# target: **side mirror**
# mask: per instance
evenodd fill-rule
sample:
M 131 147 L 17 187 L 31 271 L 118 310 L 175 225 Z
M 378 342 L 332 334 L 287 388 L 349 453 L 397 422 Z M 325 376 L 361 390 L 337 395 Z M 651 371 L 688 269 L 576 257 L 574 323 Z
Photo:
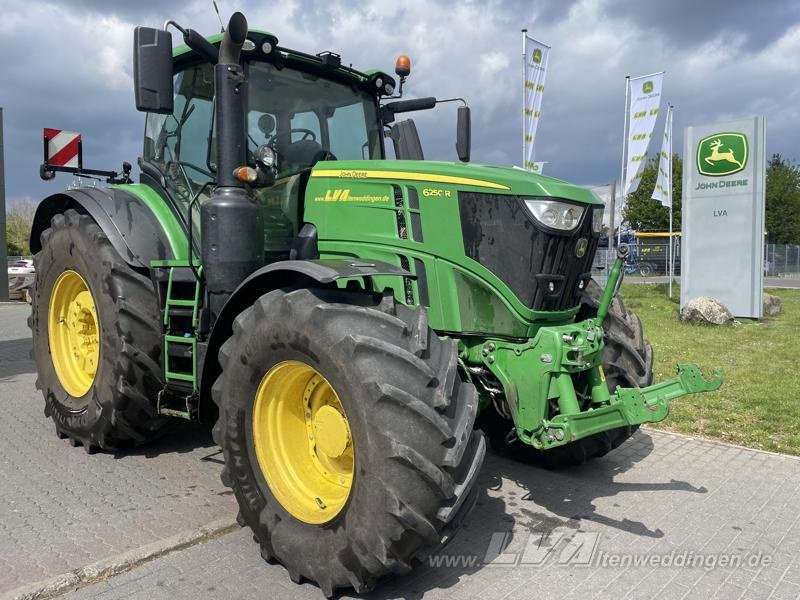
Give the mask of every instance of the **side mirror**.
M 457 130 L 456 149 L 459 160 L 463 162 L 469 162 L 471 150 L 471 115 L 469 106 L 459 106 L 457 114 Z
M 381 107 L 382 117 L 385 124 L 393 122 L 395 118 L 396 113 L 408 112 L 431 109 L 435 107 L 438 100 L 434 97 L 424 97 L 407 100 L 400 100 L 387 103 Z
M 136 108 L 140 111 L 164 114 L 172 114 L 174 107 L 172 44 L 171 34 L 167 30 L 144 27 L 137 27 L 134 32 L 134 48 L 133 65 Z

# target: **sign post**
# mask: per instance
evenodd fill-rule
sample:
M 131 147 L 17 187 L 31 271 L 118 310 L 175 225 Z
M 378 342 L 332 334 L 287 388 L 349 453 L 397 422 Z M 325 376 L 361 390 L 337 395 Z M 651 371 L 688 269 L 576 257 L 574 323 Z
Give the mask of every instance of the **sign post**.
M 0 106 L 0 301 L 5 302 L 9 301 L 9 293 L 7 249 L 6 200 L 5 191 L 4 156 L 3 133 L 3 110 Z
M 766 123 L 762 116 L 729 122 L 687 127 L 684 138 L 682 227 L 681 306 L 697 296 L 711 296 L 724 303 L 735 316 L 750 318 L 762 317 L 763 266 L 764 262 L 765 176 L 766 169 L 765 154 Z

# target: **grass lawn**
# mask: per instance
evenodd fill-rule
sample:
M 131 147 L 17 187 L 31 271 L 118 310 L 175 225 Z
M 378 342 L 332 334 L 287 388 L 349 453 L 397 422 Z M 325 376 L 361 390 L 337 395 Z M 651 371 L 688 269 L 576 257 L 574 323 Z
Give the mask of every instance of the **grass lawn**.
M 645 337 L 653 344 L 656 382 L 674 377 L 674 365 L 679 362 L 698 363 L 709 376 L 712 368 L 721 368 L 723 376 L 723 386 L 715 392 L 686 396 L 672 402 L 670 414 L 666 420 L 653 427 L 713 438 L 764 450 L 800 455 L 800 290 L 767 290 L 783 300 L 783 313 L 777 317 L 757 322 L 744 320 L 740 326 L 722 327 L 686 324 L 678 321 L 679 286 L 673 286 L 673 301 L 667 299 L 666 284 L 624 284 L 621 293 L 627 307 L 637 313 L 643 322 Z

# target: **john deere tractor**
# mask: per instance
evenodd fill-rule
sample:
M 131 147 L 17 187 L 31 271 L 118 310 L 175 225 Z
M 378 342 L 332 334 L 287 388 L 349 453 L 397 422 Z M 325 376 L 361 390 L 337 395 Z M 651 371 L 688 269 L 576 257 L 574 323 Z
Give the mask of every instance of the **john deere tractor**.
M 234 14 L 223 34 L 205 38 L 170 21 L 165 29 L 137 28 L 134 37 L 135 104 L 146 114 L 140 183 L 117 179 L 110 186 L 73 188 L 44 198 L 37 210 L 31 240 L 37 271 L 31 320 L 39 386 L 58 435 L 88 451 L 121 449 L 167 435 L 175 418 L 214 423 L 213 436 L 224 452 L 223 482 L 233 489 L 240 508 L 239 522 L 251 528 L 265 559 L 281 561 L 294 581 L 313 580 L 328 596 L 344 586 L 367 591 L 384 574 L 404 572 L 451 537 L 475 501 L 486 436 L 499 449 L 556 466 L 600 457 L 626 440 L 641 423 L 663 420 L 674 397 L 717 388 L 720 376 L 705 380 L 696 366 L 678 365 L 678 378 L 653 385 L 653 356 L 637 317 L 616 296 L 622 261 L 615 262 L 604 290 L 590 276 L 602 224 L 603 204 L 586 189 L 517 169 L 469 164 L 469 108 L 458 108 L 457 162 L 425 162 L 413 121 L 396 122 L 397 114 L 436 107 L 437 98 L 399 99 L 411 64 L 400 57 L 395 75 L 346 67 L 334 52 L 311 55 L 281 47 L 273 34 L 249 29 L 244 16 Z M 186 45 L 173 49 L 169 26 L 181 33 Z M 66 168 L 44 164 L 44 178 Z M 393 142 L 395 159 L 386 159 L 387 139 Z

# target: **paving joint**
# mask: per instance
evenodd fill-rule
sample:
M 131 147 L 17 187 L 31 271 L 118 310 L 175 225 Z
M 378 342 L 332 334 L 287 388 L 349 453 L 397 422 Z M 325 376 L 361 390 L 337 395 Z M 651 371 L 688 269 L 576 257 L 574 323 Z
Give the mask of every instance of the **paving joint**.
M 645 424 L 642 429 L 652 432 L 656 432 L 666 434 L 687 440 L 707 442 L 714 445 L 768 455 L 783 458 L 800 461 L 800 456 L 761 449 L 741 445 L 714 438 L 696 434 L 689 434 L 672 430 L 655 427 Z
M 192 530 L 188 530 L 158 541 L 50 578 L 31 584 L 25 585 L 0 595 L 0 600 L 46 600 L 90 585 L 129 571 L 144 564 L 171 554 L 215 539 L 241 528 L 233 517 L 214 521 L 207 525 Z

